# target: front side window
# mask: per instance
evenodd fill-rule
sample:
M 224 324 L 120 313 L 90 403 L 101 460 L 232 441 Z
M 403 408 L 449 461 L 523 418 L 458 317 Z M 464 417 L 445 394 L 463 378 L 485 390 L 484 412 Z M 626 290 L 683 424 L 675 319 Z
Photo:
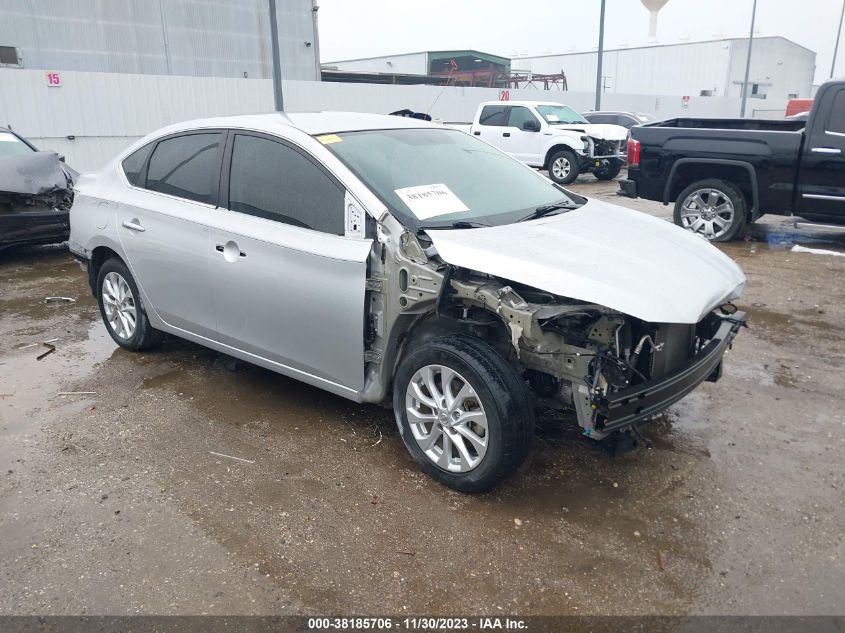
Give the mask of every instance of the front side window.
M 551 125 L 584 124 L 589 123 L 585 118 L 568 106 L 560 105 L 538 105 L 536 108 L 540 114 Z
M 515 106 L 511 108 L 508 124 L 511 127 L 515 127 L 521 129 L 526 121 L 536 121 L 535 117 L 528 108 L 521 106 Z
M 127 180 L 133 185 L 143 187 L 145 183 L 141 182 L 143 168 L 154 144 L 150 143 L 134 152 L 122 161 L 122 167 Z
M 27 154 L 33 153 L 35 151 L 27 144 L 15 135 L 10 132 L 4 130 L 0 130 L 0 156 L 7 156 Z
M 489 105 L 483 107 L 479 120 L 479 125 L 494 126 L 507 126 L 508 116 L 508 106 L 493 105 Z
M 222 138 L 222 133 L 198 133 L 169 138 L 161 141 L 157 144 L 150 159 L 145 188 L 151 190 L 209 204 L 215 199 L 216 179 L 215 174 L 219 169 L 218 157 Z
M 280 142 L 257 136 L 238 134 L 234 138 L 229 186 L 229 209 L 235 211 L 334 235 L 344 235 L 344 190 L 314 163 L 298 151 Z
M 326 147 L 343 161 L 398 217 L 407 226 L 413 229 L 451 227 L 454 222 L 463 221 L 494 225 L 508 224 L 523 218 L 540 206 L 558 203 L 583 204 L 584 199 L 565 191 L 502 152 L 466 133 L 443 127 L 377 130 L 336 134 Z

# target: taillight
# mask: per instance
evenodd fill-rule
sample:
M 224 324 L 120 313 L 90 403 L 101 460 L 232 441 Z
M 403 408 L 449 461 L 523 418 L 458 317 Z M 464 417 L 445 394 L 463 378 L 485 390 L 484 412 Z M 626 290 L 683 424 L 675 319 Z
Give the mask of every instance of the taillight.
M 627 162 L 629 166 L 638 166 L 640 161 L 640 154 L 641 146 L 640 142 L 630 137 L 627 144 Z

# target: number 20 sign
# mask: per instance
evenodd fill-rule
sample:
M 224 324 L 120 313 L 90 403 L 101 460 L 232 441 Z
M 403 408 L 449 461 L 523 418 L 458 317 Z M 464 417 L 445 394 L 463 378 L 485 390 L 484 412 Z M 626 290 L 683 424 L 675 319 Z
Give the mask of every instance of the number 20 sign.
M 56 72 L 46 72 L 47 87 L 59 87 L 62 85 L 60 73 Z

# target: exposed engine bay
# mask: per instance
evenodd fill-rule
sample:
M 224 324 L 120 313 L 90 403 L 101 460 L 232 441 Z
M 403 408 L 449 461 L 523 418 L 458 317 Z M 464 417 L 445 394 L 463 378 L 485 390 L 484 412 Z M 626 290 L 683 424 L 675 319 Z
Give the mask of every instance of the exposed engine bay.
M 390 373 L 404 346 L 425 344 L 425 339 L 460 332 L 486 341 L 516 364 L 538 398 L 551 407 L 573 412 L 584 434 L 597 440 L 627 428 L 675 402 L 704 380 L 716 381 L 720 374 L 722 349 L 714 349 L 715 336 L 726 347 L 745 319 L 730 304 L 708 313 L 696 324 L 650 323 L 597 304 L 570 299 L 494 276 L 443 263 L 428 237 L 401 230 L 397 241 L 379 225 L 379 243 L 374 250 L 371 270 L 381 271 L 368 284 L 369 321 L 366 338 L 368 369 L 366 393 L 376 397 L 384 391 L 375 386 L 389 384 Z M 397 288 L 390 288 L 387 279 L 398 279 Z M 704 359 L 701 353 L 714 348 Z

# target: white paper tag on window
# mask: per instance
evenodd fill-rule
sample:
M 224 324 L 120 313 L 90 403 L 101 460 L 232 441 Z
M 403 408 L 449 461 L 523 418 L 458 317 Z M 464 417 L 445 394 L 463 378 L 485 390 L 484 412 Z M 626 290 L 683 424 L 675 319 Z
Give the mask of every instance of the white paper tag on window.
M 10 133 L 6 132 L 0 132 L 0 142 L 15 142 L 18 140 L 15 136 Z
M 550 122 L 559 122 L 560 118 L 556 115 L 554 114 L 550 114 L 546 116 L 547 121 Z
M 464 204 L 444 183 L 434 184 L 397 189 L 394 191 L 419 220 L 469 210 Z

